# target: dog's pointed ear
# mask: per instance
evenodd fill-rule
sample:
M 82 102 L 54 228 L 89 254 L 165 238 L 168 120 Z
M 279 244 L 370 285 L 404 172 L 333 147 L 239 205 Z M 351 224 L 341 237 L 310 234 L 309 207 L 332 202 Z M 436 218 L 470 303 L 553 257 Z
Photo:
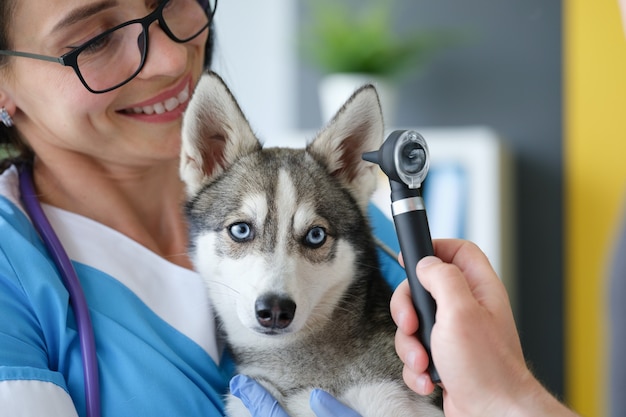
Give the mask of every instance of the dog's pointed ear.
M 212 72 L 206 72 L 200 79 L 183 118 L 182 140 L 180 164 L 180 176 L 186 186 L 187 195 L 192 196 L 204 185 L 214 179 L 240 157 L 261 149 L 261 144 L 256 137 L 238 104 L 223 80 L 216 74 Z
M 316 159 L 325 165 L 329 172 L 340 180 L 348 189 L 359 204 L 363 212 L 366 212 L 368 202 L 377 185 L 377 174 L 379 170 L 377 165 L 362 160 L 361 156 L 365 152 L 378 150 L 383 143 L 384 129 L 383 117 L 378 95 L 373 85 L 365 85 L 356 91 L 337 113 L 329 123 L 307 147 L 307 151 Z

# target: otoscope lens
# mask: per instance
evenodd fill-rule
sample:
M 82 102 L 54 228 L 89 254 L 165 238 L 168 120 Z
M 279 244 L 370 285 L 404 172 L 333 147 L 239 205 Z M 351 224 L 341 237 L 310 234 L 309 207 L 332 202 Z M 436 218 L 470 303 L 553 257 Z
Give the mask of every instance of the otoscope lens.
M 401 160 L 402 168 L 407 174 L 415 174 L 420 172 L 424 168 L 426 161 L 426 152 L 422 145 L 418 143 L 409 141 L 402 148 L 401 152 L 402 158 Z

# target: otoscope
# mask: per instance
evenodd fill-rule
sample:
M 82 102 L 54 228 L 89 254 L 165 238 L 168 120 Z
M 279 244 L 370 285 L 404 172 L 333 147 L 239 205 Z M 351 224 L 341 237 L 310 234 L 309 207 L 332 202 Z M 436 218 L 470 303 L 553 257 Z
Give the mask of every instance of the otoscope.
M 419 281 L 416 274 L 416 264 L 425 256 L 434 255 L 433 247 L 424 202 L 421 195 L 421 187 L 429 168 L 429 151 L 425 139 L 417 132 L 410 130 L 396 130 L 389 135 L 379 150 L 362 154 L 362 158 L 367 161 L 378 164 L 389 179 L 391 191 L 391 206 L 393 218 L 404 262 L 413 302 L 419 321 L 418 337 L 425 348 L 429 358 L 429 372 L 433 383 L 442 382 L 432 360 L 430 338 L 435 319 L 436 303 Z

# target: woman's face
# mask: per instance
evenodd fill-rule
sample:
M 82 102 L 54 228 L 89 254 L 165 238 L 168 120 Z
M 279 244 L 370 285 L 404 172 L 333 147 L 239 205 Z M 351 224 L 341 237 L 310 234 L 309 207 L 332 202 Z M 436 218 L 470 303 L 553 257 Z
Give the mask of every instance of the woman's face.
M 108 93 L 93 94 L 85 88 L 71 67 L 60 65 L 56 63 L 17 57 L 11 59 L 8 76 L 0 80 L 0 87 L 16 107 L 13 119 L 21 134 L 40 156 L 60 157 L 66 155 L 85 157 L 104 164 L 143 165 L 177 157 L 179 148 L 181 116 L 192 90 L 203 69 L 205 43 L 208 35 L 208 30 L 187 43 L 175 43 L 159 28 L 158 21 L 150 25 L 148 54 L 145 65 L 137 77 L 125 85 Z M 129 20 L 143 17 L 156 8 L 157 0 L 16 0 L 17 5 L 11 25 L 10 35 L 14 50 L 53 56 L 60 56 L 107 29 Z M 127 63 L 119 62 L 120 69 Z

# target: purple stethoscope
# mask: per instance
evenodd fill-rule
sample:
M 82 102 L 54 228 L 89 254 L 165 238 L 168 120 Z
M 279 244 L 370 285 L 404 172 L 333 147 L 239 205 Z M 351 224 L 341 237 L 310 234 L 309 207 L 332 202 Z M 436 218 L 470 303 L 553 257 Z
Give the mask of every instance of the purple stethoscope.
M 61 276 L 63 283 L 69 294 L 69 300 L 74 312 L 82 358 L 84 373 L 86 409 L 86 417 L 100 417 L 100 396 L 98 368 L 95 341 L 91 319 L 85 296 L 81 285 L 74 268 L 68 256 L 45 214 L 35 192 L 31 164 L 22 164 L 19 169 L 19 185 L 22 202 L 36 229 L 40 235 L 56 266 Z

